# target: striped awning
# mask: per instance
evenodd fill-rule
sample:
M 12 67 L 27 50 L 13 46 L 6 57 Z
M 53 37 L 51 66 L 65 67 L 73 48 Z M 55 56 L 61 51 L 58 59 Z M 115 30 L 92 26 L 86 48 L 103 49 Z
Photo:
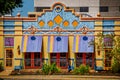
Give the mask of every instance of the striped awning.
M 93 53 L 94 51 L 94 47 L 93 43 L 94 39 L 94 36 L 81 36 L 78 35 L 74 36 L 73 50 L 73 52 L 79 53 L 77 52 L 82 53 Z
M 28 36 L 26 35 L 22 37 L 22 41 L 21 50 L 23 52 L 41 52 L 42 42 L 42 36 Z
M 60 53 L 68 52 L 68 36 L 48 36 L 48 52 L 53 53 L 62 52 Z

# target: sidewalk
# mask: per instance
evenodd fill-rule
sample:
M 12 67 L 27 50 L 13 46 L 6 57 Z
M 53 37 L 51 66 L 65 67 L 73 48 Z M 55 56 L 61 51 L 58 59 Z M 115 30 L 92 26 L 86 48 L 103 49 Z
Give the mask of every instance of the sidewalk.
M 1 79 L 0 80 L 4 79 L 5 80 L 120 80 L 120 76 L 93 76 L 79 75 L 16 75 L 12 76 L 0 76 Z

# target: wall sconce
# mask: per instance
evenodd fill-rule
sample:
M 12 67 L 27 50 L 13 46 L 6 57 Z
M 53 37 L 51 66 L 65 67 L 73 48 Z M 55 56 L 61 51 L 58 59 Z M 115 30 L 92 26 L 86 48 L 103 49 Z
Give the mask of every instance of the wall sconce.
M 20 54 L 20 46 L 18 45 L 17 49 L 19 56 Z
M 97 46 L 97 52 L 100 57 L 100 48 L 101 47 Z
M 98 50 L 98 54 L 100 57 L 100 50 Z

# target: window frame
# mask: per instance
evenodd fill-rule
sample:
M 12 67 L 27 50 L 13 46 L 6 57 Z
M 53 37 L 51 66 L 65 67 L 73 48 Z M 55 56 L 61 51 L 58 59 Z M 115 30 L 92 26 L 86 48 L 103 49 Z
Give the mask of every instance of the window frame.
M 107 6 L 100 6 L 99 9 L 100 12 L 109 12 L 109 7 Z
M 7 47 L 14 47 L 14 43 L 14 37 L 4 37 L 4 46 Z M 13 41 L 11 41 L 9 39 L 9 44 L 7 44 L 7 38 L 11 38 Z M 12 44 L 11 42 L 12 42 L 13 42 Z
M 80 10 L 78 11 L 83 12 L 89 12 L 89 7 L 80 7 Z

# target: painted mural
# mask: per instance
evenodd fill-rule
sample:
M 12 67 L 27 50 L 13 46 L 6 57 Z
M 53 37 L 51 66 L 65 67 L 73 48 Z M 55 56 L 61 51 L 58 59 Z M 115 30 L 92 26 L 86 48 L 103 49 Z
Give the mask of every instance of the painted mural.
M 109 42 L 109 44 L 104 44 L 108 48 L 104 51 L 100 51 L 96 45 L 91 45 L 91 42 L 97 42 L 97 34 L 101 32 L 101 33 L 106 34 L 114 33 L 117 36 L 119 36 L 120 32 L 116 30 L 120 30 L 120 18 L 118 17 L 111 17 L 113 18 L 107 17 L 99 17 L 101 16 L 93 17 L 83 17 L 79 14 L 76 14 L 73 9 L 69 9 L 63 4 L 58 2 L 58 3 L 53 4 L 53 6 L 49 9 L 44 9 L 43 12 L 34 12 L 29 14 L 28 17 L 20 17 L 20 15 L 19 15 L 15 17 L 0 17 L 0 62 L 6 71 L 8 69 L 14 70 L 21 69 L 37 69 L 42 68 L 43 63 L 44 64 L 49 64 L 56 63 L 56 65 L 62 69 L 67 69 L 69 65 L 72 70 L 82 64 L 88 65 L 92 68 L 90 69 L 99 70 L 109 70 L 111 67 L 111 60 L 106 60 L 106 53 L 109 52 L 107 49 L 111 49 L 110 39 L 106 38 L 103 40 Z M 29 15 L 34 15 L 34 17 L 30 17 Z

